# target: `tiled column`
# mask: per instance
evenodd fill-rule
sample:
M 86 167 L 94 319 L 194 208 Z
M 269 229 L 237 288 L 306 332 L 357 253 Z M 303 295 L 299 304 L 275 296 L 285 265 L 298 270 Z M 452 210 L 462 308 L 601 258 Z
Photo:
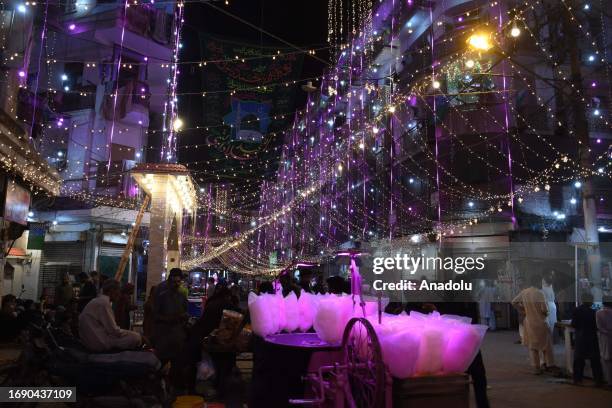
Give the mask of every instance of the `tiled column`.
M 147 271 L 147 293 L 149 293 L 151 287 L 159 284 L 162 280 L 162 274 L 175 265 L 169 265 L 167 242 L 170 230 L 172 226 L 172 220 L 175 215 L 171 207 L 171 200 L 179 200 L 173 194 L 171 186 L 171 175 L 161 174 L 155 174 L 151 200 L 149 238 L 150 243 L 149 247 Z M 174 258 L 180 259 L 180 254 Z

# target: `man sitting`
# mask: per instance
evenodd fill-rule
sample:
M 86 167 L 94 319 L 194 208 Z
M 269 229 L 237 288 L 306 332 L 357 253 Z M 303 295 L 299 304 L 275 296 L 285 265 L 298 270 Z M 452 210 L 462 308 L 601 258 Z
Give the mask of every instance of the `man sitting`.
M 79 335 L 81 340 L 87 349 L 97 352 L 107 351 L 112 349 L 117 350 L 127 350 L 137 348 L 142 342 L 141 335 L 133 331 L 125 330 L 121 329 L 116 323 L 111 305 L 111 302 L 117 301 L 121 295 L 119 282 L 114 279 L 109 279 L 104 282 L 102 289 L 102 294 L 89 302 L 87 304 L 79 316 Z

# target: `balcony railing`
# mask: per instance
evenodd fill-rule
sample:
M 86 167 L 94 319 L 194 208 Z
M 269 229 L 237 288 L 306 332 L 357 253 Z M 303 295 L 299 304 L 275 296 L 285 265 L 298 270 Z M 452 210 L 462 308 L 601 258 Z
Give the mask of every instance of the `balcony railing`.
M 127 114 L 133 110 L 133 105 L 139 105 L 147 109 L 149 108 L 150 100 L 150 92 L 148 84 L 143 81 L 129 81 L 124 85 L 119 87 L 117 94 L 117 99 L 116 104 L 114 98 L 115 86 L 116 82 L 108 82 L 106 88 L 106 93 L 103 106 L 103 112 L 106 119 L 111 120 L 124 118 Z M 115 109 L 115 113 L 113 115 L 113 109 Z
M 83 86 L 59 95 L 59 97 L 54 99 L 54 104 L 57 112 L 67 112 L 85 109 L 92 109 L 95 107 L 96 91 L 96 86 Z

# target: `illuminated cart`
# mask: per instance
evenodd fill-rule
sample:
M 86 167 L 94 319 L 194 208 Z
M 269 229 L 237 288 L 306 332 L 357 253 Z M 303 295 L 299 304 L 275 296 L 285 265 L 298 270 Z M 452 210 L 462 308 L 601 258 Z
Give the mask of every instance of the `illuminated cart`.
M 399 322 L 391 316 L 383 316 L 380 296 L 378 300 L 378 313 L 374 315 L 372 309 L 366 319 L 366 302 L 361 296 L 361 279 L 356 260 L 361 253 L 356 250 L 349 250 L 337 254 L 349 257 L 350 263 L 352 294 L 348 302 L 352 303 L 352 317 L 343 329 L 341 341 L 332 344 L 322 340 L 318 333 L 324 333 L 322 327 L 315 326 L 317 333 L 283 333 L 267 335 L 263 342 L 264 357 L 270 360 L 266 366 L 268 372 L 279 372 L 283 374 L 273 379 L 278 393 L 290 394 L 284 401 L 275 401 L 276 405 L 290 403 L 296 405 L 339 408 L 344 407 L 385 408 L 390 407 L 433 408 L 449 406 L 464 408 L 469 407 L 469 390 L 467 377 L 457 365 L 444 366 L 444 370 L 424 369 L 421 373 L 438 373 L 416 376 L 398 370 L 397 362 L 384 359 L 383 350 L 398 349 L 403 351 L 394 358 L 405 359 L 412 353 L 412 361 L 416 363 L 420 345 L 411 342 L 417 337 L 389 336 L 389 332 L 380 339 L 374 325 L 384 334 L 383 324 L 396 326 Z M 453 356 L 468 350 L 460 345 L 466 341 L 463 330 L 448 326 L 448 338 L 444 333 L 444 322 L 433 321 L 431 325 L 438 326 L 435 331 L 455 346 L 447 348 L 440 346 L 441 355 L 449 355 L 448 363 L 457 363 Z M 434 334 L 431 330 L 415 326 L 408 331 L 428 331 L 425 341 L 428 345 Z M 295 381 L 287 381 L 285 377 L 294 376 L 300 371 L 302 380 L 296 388 Z M 398 378 L 392 377 L 391 372 L 400 373 Z M 272 389 L 269 383 L 264 389 Z M 344 307 L 337 303 L 338 310 Z M 328 334 L 322 338 L 331 338 Z

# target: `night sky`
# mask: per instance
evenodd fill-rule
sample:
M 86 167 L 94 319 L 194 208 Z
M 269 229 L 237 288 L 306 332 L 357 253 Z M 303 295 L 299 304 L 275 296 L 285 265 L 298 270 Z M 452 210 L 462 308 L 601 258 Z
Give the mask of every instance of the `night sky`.
M 291 2 L 276 0 L 243 0 L 230 2 L 229 7 L 221 0 L 213 4 L 275 35 L 303 48 L 317 48 L 327 46 L 327 0 L 318 0 L 307 2 Z M 198 35 L 207 34 L 257 44 L 287 50 L 288 46 L 205 4 L 187 3 L 182 36 L 184 45 L 179 58 L 183 61 L 196 61 L 202 59 Z M 182 95 L 179 100 L 180 115 L 185 119 L 186 127 L 191 128 L 203 125 L 203 101 L 201 95 Z M 190 92 L 198 92 L 202 90 L 202 73 L 197 66 L 184 67 L 185 71 L 180 74 L 179 93 Z M 306 55 L 303 62 L 302 70 L 298 73 L 298 79 L 320 76 L 325 68 L 325 64 Z M 203 149 L 179 148 L 179 163 L 189 163 L 206 159 L 208 153 Z M 205 142 L 204 130 L 190 130 L 180 133 L 179 145 L 192 145 Z M 296 94 L 297 105 L 294 109 L 300 109 L 304 106 L 306 95 L 301 89 L 302 83 L 298 83 Z M 218 166 L 202 164 L 190 164 L 190 169 L 195 172 L 202 170 L 213 172 L 218 171 Z M 328 61 L 328 53 L 323 51 L 316 54 L 323 59 Z

